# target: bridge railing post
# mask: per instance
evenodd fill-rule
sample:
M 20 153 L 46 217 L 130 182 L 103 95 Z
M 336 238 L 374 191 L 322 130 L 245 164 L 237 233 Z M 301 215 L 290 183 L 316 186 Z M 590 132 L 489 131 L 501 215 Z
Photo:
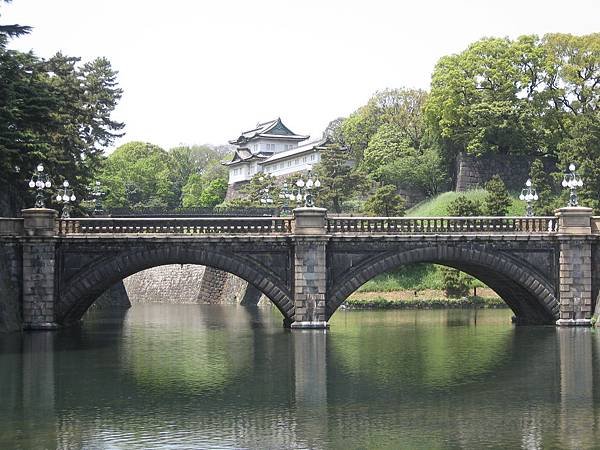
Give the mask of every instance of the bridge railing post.
M 294 219 L 294 280 L 293 291 L 295 311 L 291 328 L 327 328 L 326 313 L 326 247 L 328 239 L 325 226 L 326 218 L 326 208 L 298 208 L 293 211 Z
M 561 326 L 590 326 L 593 308 L 592 291 L 592 254 L 591 227 L 592 209 L 584 207 L 566 207 L 557 210 L 556 215 L 558 219 L 558 230 L 557 235 L 560 245 L 559 268 L 559 284 L 560 316 L 556 323 Z
M 24 221 L 23 256 L 22 260 L 23 266 L 23 321 L 25 329 L 53 329 L 58 327 L 55 321 L 55 297 L 56 237 L 57 211 L 44 208 L 31 208 L 22 211 Z

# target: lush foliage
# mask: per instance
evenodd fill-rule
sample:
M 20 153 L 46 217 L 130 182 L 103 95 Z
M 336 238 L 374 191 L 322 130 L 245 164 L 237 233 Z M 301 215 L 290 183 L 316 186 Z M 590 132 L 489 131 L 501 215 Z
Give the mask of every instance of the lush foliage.
M 595 175 L 594 138 L 598 121 L 598 106 L 600 99 L 600 33 L 581 36 L 562 34 L 549 34 L 542 37 L 522 36 L 514 40 L 506 38 L 489 38 L 478 40 L 461 53 L 441 58 L 433 71 L 431 92 L 425 110 L 431 133 L 441 145 L 441 152 L 447 164 L 451 165 L 458 152 L 463 151 L 475 155 L 488 153 L 503 154 L 521 154 L 533 159 L 544 157 L 547 162 L 546 168 L 554 171 L 554 184 L 562 171 L 570 162 L 578 163 L 588 186 L 582 190 L 582 203 L 598 208 L 597 200 L 600 189 L 600 179 Z M 538 209 L 547 212 L 555 200 L 548 197 L 557 192 L 544 180 L 539 186 L 544 194 Z M 558 168 L 552 167 L 556 161 L 560 163 Z
M 335 212 L 340 213 L 344 202 L 349 199 L 355 194 L 365 189 L 365 175 L 360 173 L 352 163 L 350 151 L 336 144 L 332 144 L 321 152 L 321 161 L 316 168 L 315 172 L 320 180 L 322 187 L 317 197 L 318 205 L 330 208 Z
M 171 167 L 171 160 L 168 153 L 160 147 L 149 143 L 137 142 L 131 142 L 118 147 L 105 161 L 100 177 L 102 184 L 106 187 L 107 193 L 105 204 L 106 208 L 121 207 L 172 207 L 177 206 L 178 200 L 173 189 L 174 182 Z
M 403 216 L 405 211 L 405 206 L 403 198 L 397 194 L 395 185 L 385 185 L 378 188 L 375 192 L 366 202 L 364 206 L 365 212 L 372 215 L 389 217 L 394 216 Z
M 506 216 L 512 203 L 512 199 L 502 179 L 498 175 L 494 175 L 485 185 L 486 194 L 483 205 L 483 213 L 490 216 Z
M 537 159 L 532 162 L 529 175 L 532 182 L 532 186 L 538 195 L 538 199 L 533 206 L 535 215 L 551 215 L 558 206 L 556 199 L 556 193 L 558 190 L 558 182 L 552 178 L 544 166 L 543 162 L 539 159 Z
M 150 143 L 130 142 L 119 147 L 103 163 L 100 178 L 107 191 L 105 205 L 108 209 L 116 207 L 142 208 L 149 207 L 175 208 L 180 207 L 213 207 L 224 200 L 227 189 L 227 182 L 224 176 L 224 170 L 220 162 L 225 150 L 206 146 L 177 147 L 168 151 Z
M 482 215 L 482 208 L 481 203 L 477 200 L 469 200 L 465 195 L 460 195 L 448 205 L 448 215 L 455 217 L 460 217 L 475 216 Z
M 203 187 L 207 187 L 215 180 L 227 178 L 228 174 L 227 168 L 220 163 L 225 159 L 230 150 L 228 146 L 221 146 L 217 147 L 206 145 L 194 145 L 192 146 L 179 146 L 168 150 L 172 161 L 171 165 L 173 173 L 172 175 L 174 182 L 173 189 L 182 206 L 201 206 L 200 197 Z M 220 201 L 223 201 L 225 195 L 223 195 Z
M 584 182 L 583 186 L 577 190 L 582 205 L 592 207 L 596 212 L 600 212 L 600 112 L 597 112 L 579 116 L 573 120 L 573 125 L 571 129 L 570 136 L 559 145 L 560 153 L 561 166 L 566 167 L 572 162 L 576 162 L 576 169 L 578 173 L 582 178 Z
M 463 297 L 469 294 L 472 283 L 472 279 L 467 275 L 454 268 L 443 268 L 443 288 L 447 297 L 456 298 Z
M 25 181 L 38 162 L 42 162 L 56 185 L 64 178 L 68 178 L 80 199 L 85 195 L 85 186 L 89 185 L 103 158 L 103 151 L 111 145 L 119 135 L 124 125 L 110 118 L 122 94 L 117 82 L 117 74 L 106 59 L 100 58 L 87 62 L 58 53 L 47 60 L 31 54 L 6 49 L 8 39 L 28 31 L 27 27 L 12 25 L 0 27 L 0 123 L 0 186 L 5 190 L 19 194 L 25 190 Z

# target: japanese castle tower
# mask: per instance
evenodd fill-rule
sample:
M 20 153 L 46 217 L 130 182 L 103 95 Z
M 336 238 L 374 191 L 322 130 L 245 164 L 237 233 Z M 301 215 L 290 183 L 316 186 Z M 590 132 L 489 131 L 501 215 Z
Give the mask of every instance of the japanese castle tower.
M 268 122 L 260 123 L 254 128 L 244 132 L 236 139 L 228 142 L 236 146 L 235 153 L 231 161 L 223 164 L 229 167 L 229 185 L 249 181 L 256 173 L 266 173 L 276 177 L 288 176 L 294 173 L 310 170 L 312 166 L 320 161 L 320 152 L 327 143 L 326 138 L 308 143 L 302 143 L 309 139 L 309 135 L 299 135 L 294 133 L 278 118 Z

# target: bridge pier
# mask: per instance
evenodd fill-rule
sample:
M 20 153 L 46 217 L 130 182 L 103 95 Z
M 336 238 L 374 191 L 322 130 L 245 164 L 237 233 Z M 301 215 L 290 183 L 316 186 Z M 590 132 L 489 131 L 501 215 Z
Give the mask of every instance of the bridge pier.
M 555 324 L 561 326 L 590 326 L 593 308 L 592 301 L 592 232 L 591 227 L 592 209 L 584 207 L 567 207 L 557 210 L 556 214 L 559 220 L 558 237 L 560 247 L 559 266 L 559 287 L 560 317 Z
M 294 255 L 293 259 L 294 265 L 293 296 L 295 312 L 291 325 L 291 329 L 319 329 L 328 328 L 329 324 L 326 320 L 326 279 L 327 275 L 326 258 L 326 247 L 328 238 L 325 234 L 325 222 L 326 208 L 298 208 L 294 210 Z
M 36 330 L 44 330 L 58 328 L 55 318 L 55 304 L 56 290 L 55 286 L 56 250 L 55 232 L 57 212 L 51 209 L 40 208 L 22 209 L 24 221 L 24 239 L 22 248 L 23 256 L 22 260 L 23 266 L 23 325 L 25 329 Z

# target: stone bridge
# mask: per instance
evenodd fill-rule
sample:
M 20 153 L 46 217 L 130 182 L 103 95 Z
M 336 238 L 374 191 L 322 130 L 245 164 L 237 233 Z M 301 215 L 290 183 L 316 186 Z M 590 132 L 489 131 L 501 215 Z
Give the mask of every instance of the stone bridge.
M 27 209 L 19 219 L 0 219 L 0 271 L 0 277 L 16 291 L 24 329 L 49 329 L 76 323 L 102 292 L 121 279 L 147 268 L 169 264 L 199 264 L 227 271 L 247 281 L 267 296 L 284 316 L 284 325 L 293 328 L 322 328 L 348 296 L 372 277 L 400 266 L 423 262 L 441 264 L 459 269 L 479 279 L 497 292 L 513 311 L 518 322 L 533 324 L 590 325 L 600 286 L 600 218 L 593 217 L 590 208 L 572 207 L 559 210 L 551 217 L 376 218 L 328 217 L 324 208 L 298 208 L 292 217 L 216 218 L 102 218 L 58 219 L 55 211 L 47 209 Z

